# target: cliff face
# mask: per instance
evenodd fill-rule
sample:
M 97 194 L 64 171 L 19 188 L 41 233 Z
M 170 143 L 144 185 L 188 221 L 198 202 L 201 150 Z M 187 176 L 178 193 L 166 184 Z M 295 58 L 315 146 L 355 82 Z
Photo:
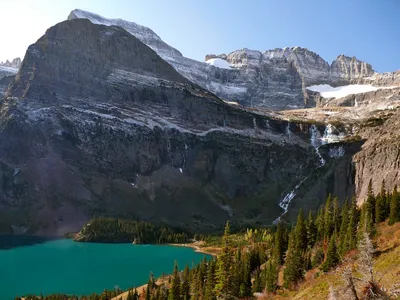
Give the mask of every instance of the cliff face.
M 283 196 L 320 165 L 320 159 L 310 139 L 311 131 L 310 124 L 292 123 L 257 114 L 228 105 L 214 95 L 187 80 L 153 51 L 121 27 L 95 25 L 85 19 L 74 19 L 56 25 L 28 49 L 20 69 L 0 106 L 0 172 L 3 178 L 0 188 L 0 213 L 6 227 L 1 228 L 3 232 L 11 229 L 15 232 L 62 233 L 78 229 L 90 216 L 99 215 L 130 217 L 205 230 L 220 226 L 228 218 L 242 223 L 261 221 L 269 225 L 282 211 L 278 205 Z M 326 154 L 326 162 L 332 159 Z
M 263 52 L 246 49 L 237 50 L 231 53 L 218 55 L 210 54 L 206 56 L 206 62 L 200 62 L 184 57 L 179 51 L 165 43 L 150 29 L 129 21 L 109 19 L 89 12 L 79 10 L 73 10 L 67 19 L 86 18 L 96 24 L 113 25 L 119 26 L 125 29 L 155 51 L 165 60 L 173 66 L 181 75 L 205 89 L 214 93 L 223 99 L 237 102 L 244 106 L 251 107 L 260 107 L 278 110 L 308 107 L 315 106 L 315 101 L 308 102 L 308 98 L 305 95 L 305 88 L 310 85 L 323 83 L 334 85 L 343 85 L 360 81 L 364 77 L 369 76 L 374 73 L 370 65 L 356 59 L 341 55 L 330 65 L 317 54 L 304 48 L 296 47 L 270 50 Z M 222 60 L 225 67 L 220 67 L 206 63 L 208 62 L 216 58 Z
M 356 165 L 356 192 L 359 203 L 365 202 L 369 182 L 372 181 L 372 187 L 375 193 L 379 193 L 383 179 L 385 181 L 386 189 L 390 191 L 396 186 L 400 186 L 400 177 L 399 173 L 400 161 L 399 157 L 400 153 L 399 135 L 400 129 L 399 113 L 397 110 L 389 119 L 384 121 L 383 125 L 374 127 L 369 136 L 361 151 L 354 156 L 354 161 Z

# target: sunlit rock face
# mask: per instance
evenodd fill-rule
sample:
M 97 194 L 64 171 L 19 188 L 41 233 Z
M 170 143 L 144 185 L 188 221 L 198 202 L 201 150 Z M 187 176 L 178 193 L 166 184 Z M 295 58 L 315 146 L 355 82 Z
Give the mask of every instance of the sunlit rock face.
M 307 49 L 299 47 L 293 47 L 279 48 L 262 52 L 244 48 L 227 54 L 206 54 L 206 62 L 201 62 L 184 57 L 178 50 L 163 42 L 159 36 L 150 29 L 132 22 L 116 19 L 108 19 L 92 13 L 80 10 L 73 10 L 67 19 L 86 18 L 95 24 L 114 25 L 123 28 L 146 44 L 171 65 L 184 77 L 215 94 L 223 99 L 237 102 L 244 106 L 251 107 L 259 107 L 277 110 L 311 107 L 316 105 L 313 99 L 309 101 L 305 94 L 307 86 L 324 83 L 334 85 L 343 85 L 358 81 L 365 76 L 369 76 L 374 73 L 370 65 L 356 59 L 341 55 L 330 65 L 317 54 Z

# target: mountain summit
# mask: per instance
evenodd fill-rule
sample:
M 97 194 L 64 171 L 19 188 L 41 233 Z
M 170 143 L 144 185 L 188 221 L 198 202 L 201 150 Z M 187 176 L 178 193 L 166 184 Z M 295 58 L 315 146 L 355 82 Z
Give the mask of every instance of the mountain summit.
M 368 64 L 359 60 L 341 55 L 330 65 L 317 54 L 305 48 L 297 47 L 290 47 L 268 50 L 263 53 L 259 51 L 244 49 L 234 51 L 228 54 L 223 54 L 217 57 L 213 55 L 205 56 L 213 61 L 201 62 L 184 57 L 179 51 L 162 41 L 160 37 L 150 29 L 132 22 L 119 19 L 108 19 L 93 13 L 80 10 L 73 10 L 67 19 L 84 18 L 89 19 L 93 24 L 114 25 L 123 28 L 154 50 L 165 60 L 171 64 L 178 72 L 191 81 L 212 92 L 223 99 L 236 102 L 249 107 L 262 107 L 277 110 L 315 106 L 315 101 L 310 101 L 306 95 L 306 86 L 321 84 L 327 84 L 335 86 L 361 82 L 364 77 L 368 77 L 374 74 L 372 67 Z M 213 63 L 215 58 L 219 59 L 219 64 Z

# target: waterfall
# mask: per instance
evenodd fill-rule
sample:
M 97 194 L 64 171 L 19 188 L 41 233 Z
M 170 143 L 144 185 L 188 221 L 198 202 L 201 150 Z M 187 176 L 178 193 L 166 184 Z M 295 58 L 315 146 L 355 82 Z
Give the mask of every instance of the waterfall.
M 188 146 L 185 141 L 184 147 L 184 151 L 183 158 L 182 167 L 180 168 L 179 169 L 182 174 L 184 169 L 185 170 L 187 158 L 187 154 Z
M 325 129 L 322 139 L 322 144 L 327 144 L 339 142 L 345 138 L 345 134 L 344 133 L 340 133 L 338 134 L 335 132 L 339 131 L 333 126 L 334 125 L 328 124 Z
M 311 144 L 315 150 L 320 162 L 319 168 L 325 165 L 326 162 L 319 151 L 319 147 L 323 145 L 338 142 L 342 140 L 345 136 L 344 133 L 337 133 L 338 131 L 333 125 L 329 124 L 326 127 L 324 133 L 322 137 L 316 125 L 314 123 L 310 128 L 310 140 Z M 298 190 L 302 184 L 308 177 L 306 177 L 299 183 L 288 193 L 280 200 L 279 205 L 284 211 L 272 224 L 277 224 L 281 219 L 287 212 L 290 204 L 296 195 Z M 343 156 L 345 152 L 343 146 L 338 146 L 336 147 L 332 147 L 329 151 L 329 158 L 335 158 Z M 291 135 L 290 126 L 289 122 L 286 128 L 286 135 L 288 135 L 290 140 Z
M 288 122 L 285 130 L 287 137 L 288 135 L 289 143 L 291 140 L 291 134 L 292 134 L 290 130 L 290 122 Z
M 319 168 L 320 167 L 324 166 L 326 162 L 319 151 L 319 148 L 322 144 L 322 139 L 317 127 L 313 124 L 310 129 L 310 135 L 311 133 L 310 140 L 311 144 L 314 148 L 318 157 L 319 157 L 320 164 Z
M 253 116 L 253 126 L 254 130 L 257 130 L 257 123 L 255 118 Z
M 273 220 L 273 224 L 277 224 L 281 219 L 287 212 L 290 204 L 293 199 L 296 195 L 297 190 L 298 190 L 301 185 L 308 177 L 305 177 L 301 182 L 296 185 L 294 189 L 284 196 L 280 202 L 279 205 L 284 211 L 274 222 Z

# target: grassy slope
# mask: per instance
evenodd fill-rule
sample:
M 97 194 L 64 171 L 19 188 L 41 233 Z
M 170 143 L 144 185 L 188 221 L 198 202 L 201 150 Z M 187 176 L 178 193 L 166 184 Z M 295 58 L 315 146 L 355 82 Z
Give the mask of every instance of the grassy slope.
M 396 283 L 400 283 L 400 222 L 392 226 L 382 223 L 377 228 L 378 232 L 375 241 L 377 248 L 377 256 L 375 260 L 374 269 L 378 277 L 384 275 L 380 283 L 383 287 L 388 288 L 392 287 Z M 328 298 L 330 283 L 335 287 L 338 287 L 344 284 L 340 276 L 340 271 L 345 265 L 341 265 L 335 271 L 316 277 L 316 270 L 312 270 L 306 275 L 306 279 L 299 287 L 298 291 L 282 292 L 280 294 L 270 299 L 300 299 L 304 300 L 311 299 L 315 300 Z

